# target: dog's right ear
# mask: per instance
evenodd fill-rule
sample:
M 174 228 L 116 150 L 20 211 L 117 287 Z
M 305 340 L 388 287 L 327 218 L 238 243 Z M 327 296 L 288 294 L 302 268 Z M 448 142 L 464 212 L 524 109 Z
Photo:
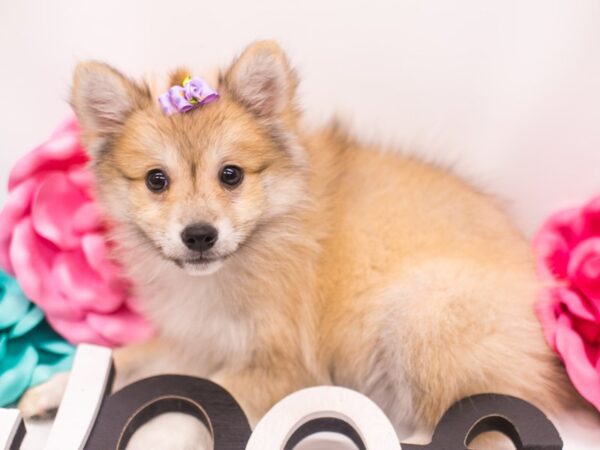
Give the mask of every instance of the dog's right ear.
M 137 109 L 147 106 L 152 99 L 147 88 L 137 84 L 107 64 L 92 61 L 78 64 L 75 70 L 74 79 L 71 95 L 71 102 L 80 124 L 82 131 L 82 140 L 93 158 L 111 138 L 119 133 L 128 117 Z
M 294 110 L 294 99 L 298 81 L 285 53 L 275 41 L 259 41 L 249 45 L 240 56 L 225 73 L 223 81 L 226 87 L 235 99 L 253 113 L 262 118 L 271 118 L 288 113 Z

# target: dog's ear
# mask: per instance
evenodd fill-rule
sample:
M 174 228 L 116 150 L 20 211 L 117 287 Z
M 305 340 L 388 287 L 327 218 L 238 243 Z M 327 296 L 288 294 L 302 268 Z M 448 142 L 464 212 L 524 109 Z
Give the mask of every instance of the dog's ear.
M 92 156 L 103 147 L 104 143 L 120 132 L 129 115 L 137 109 L 145 107 L 149 104 L 151 97 L 147 87 L 138 85 L 110 66 L 103 63 L 93 61 L 78 64 L 75 70 L 71 98 L 71 102 L 80 123 L 84 143 Z
M 292 111 L 297 83 L 297 79 L 291 67 L 285 54 L 279 45 L 273 41 L 259 41 L 248 46 L 238 59 L 234 61 L 224 76 L 223 82 L 233 98 L 259 117 L 264 118 L 269 118 Z

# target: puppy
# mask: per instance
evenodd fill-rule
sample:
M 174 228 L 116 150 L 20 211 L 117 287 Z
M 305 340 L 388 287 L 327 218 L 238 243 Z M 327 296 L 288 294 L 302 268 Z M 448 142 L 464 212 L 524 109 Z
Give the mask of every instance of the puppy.
M 333 384 L 354 388 L 375 400 L 397 426 L 430 432 L 442 413 L 456 400 L 476 393 L 493 392 L 518 396 L 550 412 L 575 399 L 559 363 L 545 343 L 533 307 L 538 288 L 529 245 L 495 200 L 442 168 L 360 143 L 334 123 L 314 131 L 304 128 L 295 98 L 298 81 L 283 51 L 274 42 L 258 42 L 249 46 L 218 78 L 219 100 L 187 113 L 165 116 L 148 87 L 134 82 L 104 63 L 82 62 L 75 71 L 72 100 L 91 159 L 98 198 L 112 224 L 117 255 L 134 282 L 144 310 L 159 332 L 156 341 L 116 352 L 118 385 L 152 374 L 177 371 L 210 378 L 227 388 L 239 401 L 254 423 L 284 395 L 312 385 Z M 179 84 L 186 74 L 177 72 L 170 84 Z

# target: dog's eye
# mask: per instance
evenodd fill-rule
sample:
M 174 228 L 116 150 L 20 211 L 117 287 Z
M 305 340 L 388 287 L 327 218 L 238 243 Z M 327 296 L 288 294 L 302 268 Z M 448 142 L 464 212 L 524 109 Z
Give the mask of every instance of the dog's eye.
M 152 192 L 157 193 L 161 193 L 167 188 L 168 184 L 168 179 L 166 175 L 162 170 L 158 169 L 151 169 L 146 175 L 146 185 L 148 189 Z
M 239 167 L 230 165 L 224 167 L 221 171 L 220 175 L 220 179 L 221 183 L 222 183 L 228 187 L 236 187 L 242 182 L 244 174 L 243 170 Z

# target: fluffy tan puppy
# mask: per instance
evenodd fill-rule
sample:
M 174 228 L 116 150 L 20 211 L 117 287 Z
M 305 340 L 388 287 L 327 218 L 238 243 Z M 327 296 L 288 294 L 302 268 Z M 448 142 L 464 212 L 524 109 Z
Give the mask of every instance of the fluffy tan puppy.
M 280 46 L 270 41 L 251 44 L 218 79 L 219 100 L 184 114 L 165 115 L 145 85 L 135 83 L 107 65 L 93 61 L 77 66 L 71 99 L 92 159 L 99 199 L 112 223 L 119 256 L 136 286 L 145 311 L 160 332 L 156 342 L 116 352 L 118 384 L 155 373 L 181 371 L 213 379 L 231 391 L 254 421 L 286 394 L 310 385 L 329 384 L 348 386 L 373 398 L 396 424 L 429 431 L 452 402 L 474 393 L 491 392 L 516 395 L 550 411 L 566 403 L 572 395 L 560 365 L 544 341 L 532 308 L 538 288 L 529 245 L 494 199 L 443 169 L 391 152 L 365 146 L 334 124 L 313 131 L 303 127 L 295 102 L 297 78 Z M 179 84 L 184 74 L 177 72 L 171 82 Z

